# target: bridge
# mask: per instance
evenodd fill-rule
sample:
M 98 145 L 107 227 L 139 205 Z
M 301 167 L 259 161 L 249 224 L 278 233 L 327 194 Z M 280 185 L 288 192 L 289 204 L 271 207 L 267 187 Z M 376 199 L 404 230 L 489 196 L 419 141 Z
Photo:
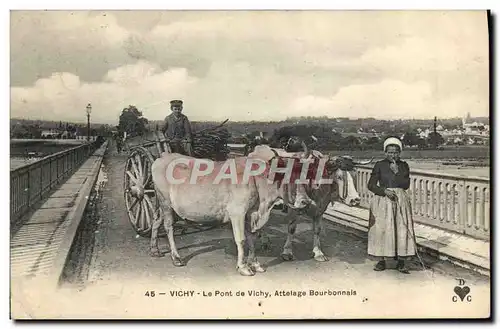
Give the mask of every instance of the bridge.
M 91 291 L 94 283 L 97 294 L 102 292 L 99 287 L 106 287 L 121 295 L 128 293 L 137 295 L 138 291 L 121 282 L 133 281 L 142 288 L 154 286 L 161 287 L 172 284 L 175 277 L 175 286 L 193 284 L 189 280 L 224 277 L 236 285 L 242 284 L 234 269 L 235 248 L 232 243 L 230 231 L 223 228 L 178 237 L 180 251 L 188 254 L 189 265 L 184 268 L 174 268 L 167 258 L 153 259 L 148 255 L 149 241 L 136 235 L 128 222 L 123 195 L 123 179 L 126 154 L 118 154 L 111 140 L 101 145 L 91 142 L 45 158 L 11 172 L 11 273 L 14 290 L 25 291 L 42 280 L 46 286 L 65 290 L 75 282 Z M 432 268 L 432 277 L 416 263 L 413 275 L 406 286 L 396 274 L 387 274 L 404 289 L 414 289 L 410 282 L 449 282 L 458 276 L 476 284 L 476 292 L 486 300 L 489 292 L 490 256 L 490 183 L 488 178 L 459 176 L 412 170 L 410 193 L 415 217 L 418 248 L 427 266 Z M 265 231 L 270 239 L 270 250 L 261 250 L 259 257 L 267 261 L 268 272 L 259 277 L 263 285 L 271 285 L 289 274 L 298 282 L 309 282 L 312 275 L 317 276 L 314 282 L 327 290 L 333 277 L 337 284 L 356 285 L 370 278 L 384 280 L 380 273 L 372 271 L 373 263 L 366 257 L 366 235 L 368 224 L 368 209 L 372 194 L 366 189 L 371 167 L 363 165 L 357 169 L 357 188 L 362 200 L 360 207 L 350 207 L 337 203 L 325 212 L 325 234 L 322 238 L 324 251 L 332 259 L 326 263 L 315 263 L 310 259 L 309 250 L 311 243 L 310 220 L 298 225 L 295 251 L 298 262 L 284 263 L 278 260 L 286 232 L 285 216 L 277 210 Z M 87 212 L 92 212 L 97 219 L 88 227 L 88 220 Z M 230 145 L 234 153 L 239 154 L 240 145 Z M 159 249 L 168 250 L 166 242 L 162 242 Z M 60 300 L 61 309 L 69 306 Z M 44 310 L 54 312 L 53 306 Z

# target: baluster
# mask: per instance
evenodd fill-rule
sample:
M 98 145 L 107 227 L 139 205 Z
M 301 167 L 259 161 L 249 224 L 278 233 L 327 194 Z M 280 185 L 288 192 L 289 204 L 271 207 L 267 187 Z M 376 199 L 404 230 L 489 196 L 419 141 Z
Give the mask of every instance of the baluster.
M 450 204 L 449 195 L 448 191 L 449 192 L 448 188 L 450 187 L 450 183 L 446 182 L 444 183 L 443 196 L 443 219 L 445 222 L 449 222 L 451 220 L 449 219 L 450 213 L 449 206 Z
M 490 230 L 490 217 L 489 215 L 490 203 L 487 197 L 488 190 L 486 187 L 482 189 L 481 198 L 480 208 L 482 212 L 483 223 L 483 227 L 484 231 L 489 232 Z
M 436 191 L 436 200 L 437 206 L 436 217 L 441 223 L 442 219 L 441 200 L 442 198 L 441 199 L 442 182 L 440 181 L 437 182 Z
M 458 208 L 460 209 L 458 219 L 458 223 L 456 222 L 463 233 L 467 232 L 466 231 L 466 227 L 473 225 L 469 219 L 468 212 L 469 197 L 468 199 L 468 188 L 467 184 L 465 180 L 461 180 L 460 182 L 459 199 L 459 203 Z
M 423 190 L 424 204 L 424 208 L 423 212 L 425 217 L 429 217 L 428 208 L 428 200 L 429 180 L 427 179 L 426 178 L 423 182 Z
M 358 168 L 359 169 L 356 169 L 357 176 L 358 178 L 356 182 L 356 186 L 358 193 L 360 196 L 362 203 L 364 203 L 364 198 L 362 188 L 362 182 L 364 178 L 363 171 Z
M 366 181 L 366 176 L 365 172 L 361 169 L 360 174 L 359 186 L 359 190 L 363 204 L 365 205 L 368 203 L 367 199 L 368 197 L 367 192 L 365 187 L 366 185 L 365 179 Z
M 416 196 L 416 190 L 417 192 L 416 183 L 416 179 L 414 178 L 410 180 L 411 184 L 411 202 L 413 209 L 413 214 L 415 214 L 417 213 Z
M 423 216 L 423 197 L 422 193 L 423 189 L 423 179 L 421 178 L 419 178 L 418 183 L 418 192 L 419 200 L 418 204 L 419 204 L 418 210 L 418 214 L 421 216 Z
M 365 177 L 363 183 L 363 187 L 365 198 L 366 204 L 368 207 L 371 201 L 371 197 L 372 197 L 371 193 L 368 189 L 368 182 L 370 174 L 370 173 L 365 171 Z
M 451 207 L 450 212 L 450 221 L 451 223 L 455 223 L 456 219 L 456 198 L 457 184 L 453 183 L 451 185 L 451 199 L 450 203 Z
M 468 217 L 471 222 L 473 222 L 476 229 L 479 229 L 481 224 L 480 222 L 481 220 L 480 216 L 477 216 L 477 207 L 476 203 L 478 198 L 478 187 L 476 186 L 470 186 L 471 190 L 471 209 L 470 214 Z
M 434 194 L 436 182 L 433 179 L 430 183 L 430 216 L 433 220 L 434 219 L 438 216 L 435 215 L 435 198 Z
M 371 175 L 371 172 L 367 172 L 366 175 L 365 185 L 365 189 L 367 193 L 368 198 L 368 206 L 371 203 L 374 197 L 374 194 L 370 191 L 368 189 L 368 182 Z
M 365 172 L 361 169 L 360 168 L 359 177 L 359 182 L 358 180 L 359 186 L 359 191 L 360 195 L 363 205 L 366 205 L 367 201 L 367 196 L 365 186 L 365 181 L 366 177 Z
M 420 190 L 421 196 L 421 216 L 426 217 L 426 212 L 427 204 L 426 206 L 427 200 L 426 201 L 427 197 L 426 181 L 423 177 L 421 180 L 421 192 Z

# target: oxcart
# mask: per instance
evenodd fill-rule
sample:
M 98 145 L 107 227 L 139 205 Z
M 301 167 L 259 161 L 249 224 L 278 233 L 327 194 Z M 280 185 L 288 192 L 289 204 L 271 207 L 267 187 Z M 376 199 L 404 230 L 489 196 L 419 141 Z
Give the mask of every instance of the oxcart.
M 150 237 L 153 219 L 162 215 L 160 204 L 152 178 L 151 168 L 154 161 L 164 152 L 172 153 L 170 143 L 159 130 L 140 136 L 129 138 L 125 141 L 128 154 L 124 170 L 124 186 L 123 186 L 126 209 L 130 223 L 137 234 L 144 237 Z M 231 156 L 227 143 L 230 134 L 223 126 L 227 119 L 219 126 L 198 131 L 193 133 L 193 147 L 194 157 L 208 159 L 216 161 L 223 161 Z M 174 224 L 175 234 L 186 234 L 194 231 L 198 232 L 216 227 L 218 225 L 201 225 L 176 216 L 176 220 Z M 159 235 L 165 234 L 162 226 Z

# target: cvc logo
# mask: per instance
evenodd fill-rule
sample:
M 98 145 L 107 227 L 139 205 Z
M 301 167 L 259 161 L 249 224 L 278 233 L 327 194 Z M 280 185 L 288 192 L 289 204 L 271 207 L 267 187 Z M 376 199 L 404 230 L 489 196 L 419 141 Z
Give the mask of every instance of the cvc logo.
M 454 291 L 456 295 L 452 297 L 452 301 L 454 302 L 458 302 L 460 297 L 460 301 L 462 302 L 466 301 L 467 302 L 471 302 L 472 300 L 472 296 L 468 294 L 470 293 L 470 288 L 467 286 L 465 286 L 465 280 L 463 279 L 457 279 L 458 281 L 458 285 L 454 287 Z

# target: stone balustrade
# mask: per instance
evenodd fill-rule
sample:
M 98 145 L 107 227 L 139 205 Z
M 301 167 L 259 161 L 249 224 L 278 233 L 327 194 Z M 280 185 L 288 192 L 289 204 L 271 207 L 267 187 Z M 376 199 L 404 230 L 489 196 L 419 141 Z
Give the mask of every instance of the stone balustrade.
M 490 179 L 481 177 L 467 177 L 441 173 L 437 173 L 418 170 L 412 170 L 410 175 L 411 183 L 408 192 L 410 196 L 415 221 L 425 224 L 472 236 L 489 241 L 490 237 Z M 368 208 L 374 194 L 368 190 L 367 186 L 372 168 L 368 166 L 357 167 L 357 190 L 360 195 L 362 207 Z

